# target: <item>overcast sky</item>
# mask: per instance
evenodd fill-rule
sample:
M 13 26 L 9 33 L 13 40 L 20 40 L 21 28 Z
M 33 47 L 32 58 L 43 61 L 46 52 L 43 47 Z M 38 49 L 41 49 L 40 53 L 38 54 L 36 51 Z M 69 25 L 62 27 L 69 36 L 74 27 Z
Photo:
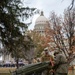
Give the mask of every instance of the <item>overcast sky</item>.
M 65 9 L 70 5 L 71 1 L 72 0 L 23 0 L 24 2 L 23 1 L 24 5 L 31 7 L 34 7 L 38 9 L 43 10 L 44 14 L 45 17 L 48 18 L 50 14 L 51 11 L 53 11 L 57 14 L 60 15 L 61 14 L 62 15 L 64 11 L 64 9 Z M 36 18 L 40 15 L 35 15 L 33 18 L 32 22 L 33 22 L 29 27 L 29 29 L 33 29 L 35 24 L 35 22 Z

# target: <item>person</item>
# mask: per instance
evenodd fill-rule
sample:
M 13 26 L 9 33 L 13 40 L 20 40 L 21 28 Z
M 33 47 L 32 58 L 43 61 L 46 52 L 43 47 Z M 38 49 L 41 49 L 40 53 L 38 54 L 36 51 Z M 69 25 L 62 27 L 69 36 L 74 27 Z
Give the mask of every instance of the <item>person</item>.
M 41 62 L 41 59 L 39 58 L 37 58 L 37 62 Z
M 49 54 L 49 50 L 46 48 L 45 48 L 43 53 L 41 59 L 42 62 L 49 61 L 53 61 L 53 56 Z
M 34 57 L 32 61 L 32 63 L 37 63 L 36 57 Z
M 68 75 L 68 66 L 66 57 L 60 52 L 59 51 L 55 51 L 54 54 L 55 58 L 54 61 L 54 65 L 53 69 L 55 70 L 55 75 Z
M 42 52 L 41 62 L 43 62 L 50 61 L 51 63 L 52 66 L 53 64 L 52 65 L 53 57 L 53 56 L 49 54 L 49 52 L 48 48 L 45 48 L 43 54 Z M 42 75 L 50 75 L 50 71 L 51 67 L 50 65 L 49 68 L 42 73 Z

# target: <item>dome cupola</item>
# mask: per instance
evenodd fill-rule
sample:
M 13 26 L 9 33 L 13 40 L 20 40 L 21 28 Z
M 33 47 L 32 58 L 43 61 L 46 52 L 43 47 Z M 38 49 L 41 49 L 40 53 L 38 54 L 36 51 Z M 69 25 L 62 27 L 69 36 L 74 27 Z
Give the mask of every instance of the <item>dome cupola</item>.
M 45 24 L 45 25 L 50 23 L 49 22 L 48 20 L 44 15 L 43 11 L 42 10 L 40 16 L 36 19 L 35 24 L 35 25 L 42 24 L 42 25 Z

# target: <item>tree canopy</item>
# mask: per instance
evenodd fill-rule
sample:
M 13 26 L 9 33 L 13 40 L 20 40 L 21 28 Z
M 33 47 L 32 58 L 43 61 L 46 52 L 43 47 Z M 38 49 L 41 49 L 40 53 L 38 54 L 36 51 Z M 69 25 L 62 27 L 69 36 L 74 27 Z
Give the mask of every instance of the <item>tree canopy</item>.
M 5 46 L 11 46 L 13 44 L 13 40 L 14 42 L 16 38 L 18 40 L 21 35 L 22 37 L 23 33 L 23 31 L 24 33 L 27 27 L 27 25 L 21 21 L 23 17 L 24 18 L 29 18 L 27 17 L 31 16 L 32 12 L 36 9 L 35 8 L 31 8 L 27 7 L 23 8 L 25 7 L 22 7 L 22 3 L 21 0 L 4 0 L 0 1 L 0 43 L 2 43 L 4 47 Z
M 12 56 L 16 58 L 17 65 L 18 63 L 18 59 L 23 56 L 23 52 L 26 52 L 24 51 L 28 48 L 28 45 L 26 45 L 31 42 L 31 39 L 30 42 L 29 41 L 25 41 L 27 40 L 23 37 L 26 37 L 24 35 L 28 27 L 28 25 L 23 22 L 23 19 L 25 19 L 25 20 L 31 16 L 32 16 L 35 9 L 36 8 L 23 7 L 22 0 L 0 0 L 0 43 L 1 43 L 3 47 L 5 47 L 6 50 L 5 51 L 9 53 L 11 53 Z M 25 50 L 23 51 L 21 50 Z

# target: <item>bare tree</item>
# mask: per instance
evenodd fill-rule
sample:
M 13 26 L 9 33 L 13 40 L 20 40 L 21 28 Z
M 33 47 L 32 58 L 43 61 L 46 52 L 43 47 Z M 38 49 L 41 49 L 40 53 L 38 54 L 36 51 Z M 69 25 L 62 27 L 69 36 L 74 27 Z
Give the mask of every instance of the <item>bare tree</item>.
M 74 32 L 75 26 L 75 9 L 71 9 L 73 10 L 66 10 L 64 13 L 64 19 L 60 17 L 59 17 L 53 12 L 51 15 L 50 20 L 51 32 L 52 30 L 51 34 L 53 39 L 54 39 L 54 44 L 55 42 L 56 48 L 57 48 L 61 51 L 64 52 L 65 55 L 68 59 L 69 54 L 68 54 L 70 50 L 71 52 L 74 51 L 75 41 L 75 30 Z
M 72 1 L 69 7 L 70 10 L 73 8 L 75 0 L 72 0 Z
M 63 51 L 66 57 L 67 57 L 66 52 L 67 52 L 66 43 L 65 45 L 65 40 L 66 40 L 64 36 L 62 23 L 61 18 L 62 17 L 59 17 L 53 12 L 51 15 L 50 23 L 52 24 L 49 24 L 53 27 L 51 27 L 52 29 L 51 30 L 53 31 L 53 35 L 52 36 L 54 40 L 54 42 L 56 46 L 57 49 L 58 47 L 58 49 Z M 52 32 L 51 33 L 52 35 Z

